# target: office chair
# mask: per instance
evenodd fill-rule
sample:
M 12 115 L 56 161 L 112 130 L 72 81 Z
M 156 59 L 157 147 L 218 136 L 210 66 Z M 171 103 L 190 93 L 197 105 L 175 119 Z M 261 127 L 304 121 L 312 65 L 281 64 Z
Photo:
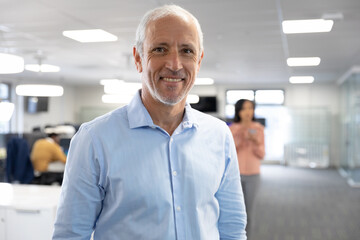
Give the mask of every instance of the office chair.
M 12 137 L 7 144 L 7 148 L 6 167 L 5 165 L 6 171 L 6 181 L 10 183 L 20 183 L 27 184 L 31 183 L 34 177 L 34 172 L 31 160 L 30 159 L 30 153 L 28 144 L 26 140 L 22 138 L 16 137 Z

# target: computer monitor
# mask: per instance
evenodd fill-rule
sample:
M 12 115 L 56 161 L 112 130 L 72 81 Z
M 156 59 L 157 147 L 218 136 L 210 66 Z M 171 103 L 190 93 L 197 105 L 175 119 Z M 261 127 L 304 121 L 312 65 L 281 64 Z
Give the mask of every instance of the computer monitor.
M 66 155 L 68 154 L 68 152 L 70 145 L 71 138 L 61 138 L 60 141 L 60 146 L 61 146 L 63 150 Z

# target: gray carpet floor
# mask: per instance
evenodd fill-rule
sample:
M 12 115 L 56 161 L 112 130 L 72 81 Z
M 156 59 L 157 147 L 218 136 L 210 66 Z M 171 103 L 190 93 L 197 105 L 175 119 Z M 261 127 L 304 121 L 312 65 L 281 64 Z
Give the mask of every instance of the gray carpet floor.
M 345 179 L 334 169 L 309 169 L 289 167 L 274 165 L 262 165 L 261 174 L 261 186 L 257 197 L 253 221 L 254 223 L 250 240 L 360 240 L 360 188 L 352 188 L 347 184 Z

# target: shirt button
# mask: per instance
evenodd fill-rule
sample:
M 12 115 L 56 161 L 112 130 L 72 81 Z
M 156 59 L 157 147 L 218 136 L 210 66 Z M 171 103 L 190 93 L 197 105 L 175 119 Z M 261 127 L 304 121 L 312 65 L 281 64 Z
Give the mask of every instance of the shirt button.
M 173 142 L 173 138 L 170 138 L 170 142 Z
M 179 206 L 177 206 L 176 209 L 177 211 L 181 211 L 181 207 Z
M 173 176 L 177 176 L 177 171 L 173 171 Z

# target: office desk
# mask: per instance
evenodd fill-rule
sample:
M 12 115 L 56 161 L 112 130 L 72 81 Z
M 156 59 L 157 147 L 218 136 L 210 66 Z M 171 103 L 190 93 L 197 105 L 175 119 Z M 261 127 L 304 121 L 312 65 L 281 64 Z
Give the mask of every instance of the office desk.
M 0 240 L 21 240 L 26 239 L 47 240 L 51 239 L 53 232 L 53 226 L 55 218 L 57 205 L 60 193 L 60 186 L 21 185 L 4 183 L 0 183 Z

